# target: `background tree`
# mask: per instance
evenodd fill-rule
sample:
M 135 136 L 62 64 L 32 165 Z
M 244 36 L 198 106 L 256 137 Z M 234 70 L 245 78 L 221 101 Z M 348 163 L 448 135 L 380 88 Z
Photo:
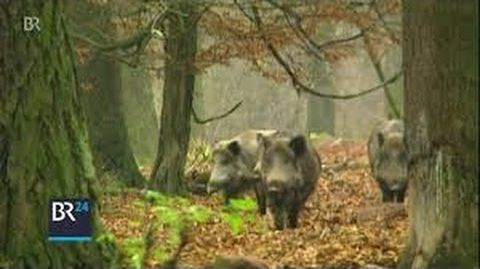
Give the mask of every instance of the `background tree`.
M 478 247 L 478 124 L 478 1 L 436 1 L 432 0 L 424 1 L 408 0 L 403 2 L 404 7 L 405 105 L 406 139 L 410 154 L 409 171 L 409 206 L 410 228 L 408 240 L 400 268 L 474 268 L 479 266 Z
M 122 80 L 121 63 L 97 50 L 89 52 L 93 54 L 85 60 L 78 68 L 79 72 L 79 80 L 85 82 L 81 96 L 86 113 L 91 146 L 95 165 L 98 171 L 114 174 L 128 186 L 139 187 L 144 186 L 144 178 L 140 173 L 128 138 L 128 134 L 124 112 L 122 94 L 123 89 Z M 76 31 L 104 42 L 116 39 L 117 33 L 116 25 L 112 23 L 112 12 L 104 7 L 82 1 L 70 6 L 70 11 Z
M 175 183 L 183 177 L 183 164 L 190 134 L 190 123 L 184 123 L 182 118 L 190 119 L 190 113 L 197 123 L 210 122 L 192 112 L 191 99 L 205 94 L 194 94 L 194 88 L 197 83 L 184 82 L 180 72 L 188 72 L 190 77 L 216 64 L 225 64 L 234 59 L 240 59 L 249 63 L 252 69 L 266 77 L 279 81 L 291 81 L 294 90 L 318 97 L 338 99 L 344 100 L 361 96 L 377 90 L 399 78 L 399 72 L 386 79 L 382 85 L 366 90 L 360 89 L 356 93 L 344 95 L 332 93 L 318 92 L 310 87 L 316 78 L 309 78 L 310 70 L 303 65 L 304 61 L 313 57 L 325 62 L 335 61 L 355 52 L 360 46 L 353 41 L 368 38 L 375 41 L 375 49 L 384 46 L 388 37 L 382 30 L 384 26 L 373 12 L 373 8 L 369 2 L 350 3 L 342 1 L 311 2 L 300 5 L 294 2 L 268 0 L 270 1 L 236 1 L 230 2 L 196 1 L 191 21 L 182 15 L 188 14 L 180 10 L 182 4 L 168 1 L 144 2 L 139 11 L 145 21 L 149 20 L 148 26 L 115 44 L 101 45 L 83 37 L 80 38 L 104 51 L 134 49 L 125 55 L 133 59 L 133 64 L 138 65 L 139 56 L 153 36 L 159 36 L 164 48 L 163 52 L 153 56 L 163 61 L 164 85 L 160 133 L 157 156 L 154 164 L 150 183 L 152 188 L 180 192 L 183 183 Z M 335 23 L 350 23 L 360 30 L 352 36 L 320 42 L 314 38 L 319 23 L 325 19 Z M 180 71 L 186 68 L 175 66 L 183 62 L 172 58 L 176 55 L 186 58 L 185 53 L 166 51 L 173 47 L 166 43 L 176 39 L 186 39 L 189 45 L 195 44 L 195 52 L 188 56 L 194 58 L 195 68 L 189 67 L 190 71 Z M 168 22 L 175 20 L 193 24 L 207 36 L 207 46 L 197 49 L 196 33 L 171 31 Z M 381 13 L 398 13 L 398 1 L 392 1 L 390 5 L 378 5 Z M 301 108 L 306 101 L 299 98 L 289 103 L 300 116 L 306 114 L 306 109 Z M 188 96 L 168 93 L 174 87 L 181 88 L 188 87 Z M 252 9 L 253 3 L 261 20 L 258 24 L 254 19 Z M 246 116 L 249 125 L 254 126 L 254 114 Z M 242 104 L 238 102 L 227 112 L 232 112 Z M 185 38 L 169 37 L 173 33 L 178 36 L 185 34 Z M 200 102 L 195 102 L 198 107 L 208 107 Z M 186 52 L 194 48 L 176 49 Z M 294 127 L 303 130 L 303 126 L 290 126 L 285 128 Z M 177 76 L 174 80 L 166 76 Z M 245 92 L 244 95 L 255 95 Z
M 313 100 L 309 104 L 298 102 L 304 108 L 309 107 L 309 123 L 310 131 L 340 133 L 346 132 L 349 138 L 360 138 L 377 119 L 376 111 L 384 113 L 384 103 L 381 90 L 385 87 L 374 87 L 383 84 L 375 73 L 366 51 L 365 39 L 372 43 L 371 50 L 383 63 L 381 68 L 386 69 L 391 65 L 385 65 L 384 51 L 391 47 L 400 48 L 398 43 L 399 27 L 392 28 L 390 20 L 401 17 L 399 1 L 314 1 L 302 3 L 278 0 L 260 1 L 237 0 L 232 4 L 214 6 L 206 11 L 200 22 L 202 33 L 215 41 L 202 45 L 197 60 L 202 70 L 208 69 L 205 76 L 205 114 L 216 113 L 238 99 L 243 100 L 242 108 L 227 118 L 210 124 L 205 130 L 206 138 L 211 140 L 231 136 L 246 128 L 289 128 L 288 124 L 281 124 L 279 119 L 289 122 L 291 118 L 295 118 L 290 111 L 297 110 L 297 91 Z M 385 86 L 399 80 L 399 60 L 389 70 L 383 70 Z M 258 10 L 265 38 L 271 45 L 267 46 L 262 37 L 260 29 L 255 22 L 252 10 L 253 3 Z M 237 83 L 231 83 L 212 82 L 223 76 L 234 78 Z M 213 102 L 215 96 L 226 96 L 225 102 L 218 104 Z M 377 8 L 387 24 L 383 23 L 374 12 Z M 388 87 L 393 94 L 401 91 L 401 87 Z M 354 76 L 355 83 L 348 83 L 348 76 Z M 392 36 L 385 30 L 387 26 L 391 28 Z M 317 126 L 312 123 L 320 119 L 322 123 Z M 347 65 L 346 61 L 352 61 L 356 64 Z M 240 67 L 246 71 L 239 75 Z M 313 61 L 319 62 L 311 68 Z M 277 107 L 290 107 L 282 110 Z M 260 105 L 263 109 L 257 110 Z
M 195 78 L 194 62 L 197 51 L 197 26 L 198 16 L 195 2 L 186 0 L 169 0 L 168 5 L 168 15 L 165 22 L 165 41 L 164 49 L 167 56 L 164 66 L 165 70 L 164 79 L 163 100 L 157 156 L 154 164 L 150 181 L 150 188 L 163 191 L 172 194 L 183 192 L 185 187 L 183 182 L 184 170 L 187 150 L 189 144 L 191 123 L 190 122 L 192 107 Z
M 109 268 L 115 260 L 112 250 L 103 242 L 92 242 L 88 244 L 63 244 L 59 245 L 47 243 L 48 206 L 51 198 L 90 197 L 95 205 L 98 201 L 94 173 L 83 111 L 80 103 L 74 65 L 74 54 L 70 40 L 66 32 L 66 18 L 63 2 L 52 0 L 40 2 L 25 0 L 23 1 L 1 1 L 0 6 L 0 36 L 2 52 L 0 56 L 1 75 L 0 110 L 0 256 L 3 263 L 12 268 Z M 39 16 L 42 30 L 34 32 L 24 32 L 21 22 L 22 16 Z M 97 213 L 94 213 L 93 225 L 94 237 L 98 236 L 102 229 Z M 96 205 L 93 212 L 98 212 Z

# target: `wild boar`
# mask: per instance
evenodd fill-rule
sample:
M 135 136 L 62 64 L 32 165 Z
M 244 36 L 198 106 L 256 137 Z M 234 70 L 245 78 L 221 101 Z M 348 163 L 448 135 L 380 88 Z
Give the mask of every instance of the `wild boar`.
M 298 215 L 308 198 L 314 190 L 317 181 L 321 172 L 321 159 L 319 154 L 313 148 L 306 137 L 302 135 L 296 135 L 292 136 L 286 135 L 280 137 L 270 138 L 258 135 L 261 152 L 259 154 L 261 157 L 255 168 L 261 176 L 267 197 L 267 205 L 274 217 L 274 221 L 275 229 L 282 230 L 285 226 L 285 218 L 287 228 L 296 228 L 298 225 Z
M 404 139 L 404 123 L 400 120 L 390 120 L 379 123 L 373 130 L 368 141 L 368 155 L 372 174 L 379 186 L 382 192 L 382 202 L 403 202 L 408 183 L 407 172 L 408 156 L 406 146 Z
M 223 192 L 225 204 L 228 204 L 230 198 L 234 198 L 248 190 L 254 189 L 255 191 L 259 211 L 262 215 L 266 213 L 266 206 L 263 184 L 258 174 L 253 171 L 259 155 L 259 145 L 257 141 L 257 135 L 261 135 L 267 137 L 273 136 L 279 132 L 275 130 L 248 130 L 230 139 L 217 142 L 214 146 L 213 153 L 213 167 L 210 178 L 207 185 L 207 192 L 210 194 L 217 191 Z

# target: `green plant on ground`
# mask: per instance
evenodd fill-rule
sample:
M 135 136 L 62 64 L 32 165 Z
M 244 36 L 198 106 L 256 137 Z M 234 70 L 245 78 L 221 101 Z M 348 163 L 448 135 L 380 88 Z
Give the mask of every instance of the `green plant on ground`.
M 241 199 L 231 199 L 228 207 L 225 211 L 220 214 L 222 220 L 229 224 L 229 226 L 234 234 L 237 234 L 243 231 L 247 223 L 250 224 L 254 223 L 256 218 L 255 212 L 257 207 L 256 203 L 253 199 L 249 198 L 245 198 Z
M 256 202 L 251 198 L 235 199 L 231 199 L 229 206 L 220 211 L 215 211 L 206 206 L 195 204 L 189 199 L 182 197 L 170 196 L 154 191 L 149 190 L 144 192 L 140 200 L 131 201 L 135 210 L 145 210 L 146 214 L 153 215 L 153 218 L 146 218 L 139 226 L 148 227 L 147 231 L 143 237 L 129 237 L 123 241 L 120 245 L 129 266 L 135 268 L 140 268 L 145 265 L 145 261 L 153 259 L 157 262 L 163 262 L 167 260 L 171 254 L 169 250 L 174 249 L 181 244 L 181 235 L 185 228 L 195 223 L 198 224 L 207 222 L 216 216 L 227 224 L 233 234 L 238 234 L 245 230 L 248 224 L 255 224 L 257 219 L 256 212 Z M 156 236 L 159 230 L 165 232 L 165 239 L 160 242 Z M 138 228 L 138 219 L 132 218 L 128 224 Z M 113 240 L 112 235 L 106 234 L 101 237 L 97 240 Z

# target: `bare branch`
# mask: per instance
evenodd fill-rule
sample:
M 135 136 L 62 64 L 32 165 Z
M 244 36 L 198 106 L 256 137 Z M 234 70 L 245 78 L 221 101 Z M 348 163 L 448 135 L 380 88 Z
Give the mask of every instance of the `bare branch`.
M 106 52 L 101 54 L 104 56 L 110 58 L 126 65 L 132 68 L 138 68 L 146 70 L 155 71 L 160 74 L 164 70 L 164 66 L 159 66 L 143 65 L 139 65 L 138 61 L 130 61 L 121 56 L 118 55 L 114 53 L 112 53 Z
M 101 51 L 111 51 L 119 49 L 125 50 L 132 47 L 136 47 L 136 52 L 144 48 L 148 42 L 151 38 L 153 30 L 157 24 L 162 22 L 166 17 L 168 12 L 165 11 L 159 14 L 143 29 L 139 31 L 133 35 L 123 40 L 107 45 L 99 43 L 82 34 L 77 32 L 72 29 L 69 29 L 69 34 L 73 37 L 85 42 Z
M 108 57 L 134 68 L 140 67 L 140 58 L 143 52 L 157 30 L 154 28 L 163 22 L 166 18 L 168 14 L 168 10 L 165 7 L 165 10 L 157 14 L 149 23 L 146 27 L 126 39 L 108 45 L 102 44 L 72 29 L 67 30 L 71 36 L 88 44 L 104 56 Z M 158 71 L 164 68 L 162 67 L 144 66 L 144 69 Z M 125 51 L 123 54 L 116 51 L 120 49 Z M 126 51 L 131 48 L 136 48 L 132 51 Z
M 350 37 L 338 39 L 331 40 L 321 44 L 317 44 L 314 42 L 311 44 L 314 45 L 317 50 L 323 50 L 328 47 L 335 45 L 341 44 L 342 43 L 346 43 L 360 38 L 364 36 L 364 32 L 363 30 L 356 34 Z
M 371 45 L 369 40 L 365 38 L 364 41 L 366 50 L 369 57 L 376 72 L 378 77 L 382 83 L 385 82 L 385 76 L 381 66 L 380 59 L 377 59 L 374 54 L 373 51 L 372 45 Z M 389 105 L 389 106 L 393 113 L 395 118 L 399 118 L 401 117 L 400 112 L 396 105 L 393 97 L 391 93 L 389 87 L 385 86 L 383 87 L 385 95 L 385 96 Z
M 281 5 L 277 3 L 273 0 L 265 0 L 274 7 L 278 8 L 283 14 L 286 20 L 289 25 L 294 31 L 298 37 L 306 43 L 308 48 L 314 47 L 313 52 L 318 58 L 323 59 L 323 57 L 318 57 L 320 52 L 326 48 L 331 46 L 349 42 L 355 40 L 364 36 L 364 33 L 369 27 L 360 31 L 359 33 L 347 38 L 331 40 L 321 44 L 319 44 L 310 37 L 301 24 L 301 17 L 290 8 L 286 5 Z
M 124 40 L 111 44 L 107 45 L 101 44 L 93 40 L 88 37 L 81 34 L 72 30 L 69 31 L 71 36 L 84 42 L 85 42 L 102 51 L 110 51 L 118 49 L 127 49 L 137 45 L 149 35 L 150 35 L 150 31 L 143 30 L 128 38 Z
M 241 101 L 236 104 L 230 109 L 226 112 L 220 115 L 208 118 L 203 120 L 199 118 L 197 113 L 196 112 L 192 106 L 192 113 L 195 123 L 200 124 L 205 124 L 209 122 L 221 119 L 226 117 L 231 114 L 240 107 L 243 102 L 244 101 Z
M 314 44 L 315 43 L 308 35 L 307 36 L 305 31 L 301 31 L 298 26 L 294 25 L 290 19 L 287 13 L 282 11 L 285 19 L 290 27 L 293 31 L 296 36 L 305 44 L 301 47 L 304 48 L 304 51 L 310 54 L 312 54 L 317 58 L 323 61 L 324 57 L 324 56 L 320 54 L 322 52 L 319 52 L 316 48 Z
M 244 9 L 246 8 L 242 6 L 238 1 L 239 0 L 234 0 L 234 3 L 243 14 L 243 15 L 251 21 L 255 20 L 253 18 L 253 16 L 252 18 L 250 14 L 248 14 L 248 12 Z
M 398 79 L 402 75 L 403 71 L 400 71 L 395 75 L 381 84 L 371 88 L 364 90 L 358 92 L 354 94 L 341 95 L 329 94 L 321 93 L 314 90 L 301 82 L 294 72 L 276 49 L 272 43 L 268 40 L 264 32 L 263 28 L 263 24 L 257 8 L 252 4 L 252 9 L 254 16 L 255 23 L 260 32 L 261 37 L 268 49 L 279 64 L 280 64 L 291 79 L 292 84 L 299 95 L 301 91 L 303 91 L 315 96 L 328 98 L 335 99 L 350 99 L 362 96 L 382 88 L 386 85 L 392 83 Z
M 209 11 L 212 6 L 213 5 L 206 5 L 195 15 L 195 19 L 193 21 L 193 25 L 197 25 L 200 20 L 203 16 L 203 15 Z
M 371 2 L 371 6 L 378 18 L 381 22 L 388 35 L 392 42 L 399 43 L 400 43 L 400 41 L 395 35 L 394 31 L 390 28 L 388 24 L 385 20 L 383 15 L 380 11 L 378 7 L 377 2 L 378 1 L 374 0 Z

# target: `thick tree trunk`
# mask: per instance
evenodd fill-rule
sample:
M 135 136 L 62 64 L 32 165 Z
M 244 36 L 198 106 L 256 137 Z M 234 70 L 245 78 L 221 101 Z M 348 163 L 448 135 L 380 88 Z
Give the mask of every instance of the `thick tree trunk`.
M 472 0 L 459 1 L 451 0 L 405 0 L 404 5 L 405 104 L 406 138 L 410 156 L 409 169 L 409 216 L 411 221 L 408 241 L 399 268 L 478 268 L 478 140 L 477 126 L 478 120 L 478 75 L 477 71 L 478 47 L 478 22 L 477 17 L 478 1 Z
M 194 70 L 194 63 L 197 47 L 197 32 L 195 18 L 195 2 L 186 0 L 170 0 L 169 4 L 171 9 L 176 11 L 170 14 L 166 31 L 165 52 L 169 56 L 165 62 L 165 75 L 163 95 L 163 103 L 161 116 L 160 131 L 157 156 L 153 169 L 149 188 L 172 194 L 184 193 L 185 185 L 183 181 L 186 158 L 190 135 L 191 123 L 191 111 L 195 79 Z
M 134 187 L 142 187 L 144 184 L 144 179 L 139 170 L 129 142 L 126 121 L 123 113 L 121 75 L 121 68 L 120 64 L 111 59 L 107 59 L 98 55 L 86 66 L 82 67 L 82 73 L 85 73 L 87 81 L 94 82 L 96 89 L 92 92 L 87 92 L 82 95 L 86 112 L 91 145 L 96 166 L 100 171 L 110 173 L 118 176 L 127 186 Z
M 86 244 L 53 244 L 47 242 L 48 206 L 50 199 L 57 198 L 88 197 L 97 202 L 95 178 L 82 108 L 79 101 L 74 69 L 74 53 L 66 32 L 64 8 L 61 1 L 16 0 L 0 3 L 0 46 L 2 50 L 0 57 L 1 86 L 0 97 L 0 263 L 10 268 L 110 268 L 113 257 L 104 243 L 93 242 Z M 39 16 L 41 31 L 24 32 L 21 23 L 24 15 Z M 94 214 L 93 230 L 96 236 L 101 230 L 98 215 Z

